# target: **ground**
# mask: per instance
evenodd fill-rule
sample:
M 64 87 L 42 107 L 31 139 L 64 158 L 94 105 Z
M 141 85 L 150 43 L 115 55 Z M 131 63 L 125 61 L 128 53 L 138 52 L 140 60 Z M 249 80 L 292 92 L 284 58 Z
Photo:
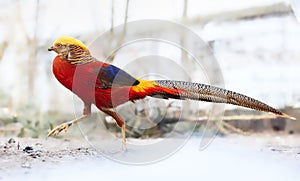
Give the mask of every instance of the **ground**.
M 300 135 L 296 134 L 276 133 L 267 133 L 253 134 L 248 136 L 236 135 L 229 135 L 225 137 L 216 137 L 208 147 L 199 151 L 200 135 L 193 135 L 186 144 L 178 151 L 174 154 L 160 161 L 149 164 L 144 164 L 137 166 L 119 163 L 105 157 L 89 146 L 84 140 L 72 139 L 51 139 L 5 138 L 0 138 L 0 180 L 41 180 L 68 179 L 79 180 L 86 179 L 91 180 L 103 178 L 105 180 L 119 180 L 126 176 L 132 178 L 139 177 L 144 180 L 150 180 L 168 177 L 173 177 L 179 180 L 182 180 L 178 178 L 193 178 L 197 177 L 210 180 L 239 180 L 242 178 L 245 180 L 284 180 L 297 180 L 296 178 L 300 176 Z M 129 150 L 123 156 L 127 156 L 136 150 Z
M 41 164 L 46 165 L 50 165 L 87 158 L 96 154 L 91 147 L 90 149 L 89 146 L 86 142 L 75 139 L 55 139 L 51 138 L 47 139 L 18 138 L 17 138 L 0 138 L 0 153 L 1 157 L 0 164 L 0 173 L 9 173 L 12 171 L 20 169 L 25 171 L 29 169 L 34 168 Z

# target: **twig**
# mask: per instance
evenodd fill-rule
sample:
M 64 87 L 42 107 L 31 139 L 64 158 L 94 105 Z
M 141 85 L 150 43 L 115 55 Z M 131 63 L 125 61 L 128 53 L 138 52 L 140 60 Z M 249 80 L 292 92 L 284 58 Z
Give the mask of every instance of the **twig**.
M 21 14 L 22 10 L 21 12 L 21 7 L 20 3 L 21 5 L 20 0 L 17 4 L 16 14 L 18 23 L 19 23 L 22 30 L 22 32 L 24 32 L 27 42 L 31 41 L 30 40 L 30 38 L 28 32 L 27 32 L 25 27 L 24 22 L 23 23 L 21 16 L 22 18 Z
M 129 1 L 130 0 L 127 0 L 126 3 L 125 16 L 124 23 L 123 32 L 125 35 L 127 26 L 128 15 Z
M 225 127 L 226 127 L 230 130 L 232 131 L 240 134 L 247 135 L 248 133 L 230 124 L 226 122 L 223 121 L 219 123 L 221 124 Z
M 187 16 L 187 10 L 188 4 L 188 0 L 184 0 L 184 7 L 182 16 L 183 20 L 185 20 Z
M 273 119 L 277 117 L 273 115 L 240 115 L 238 116 L 227 116 L 221 117 L 223 121 L 253 121 L 267 119 Z M 208 121 L 208 117 L 207 116 L 203 116 L 201 117 L 196 119 L 182 118 L 172 118 L 164 117 L 162 121 L 168 124 L 170 124 L 180 122 L 204 122 Z M 209 121 L 219 121 L 221 120 L 217 120 L 209 119 Z
M 180 43 L 182 48 L 181 51 L 181 56 L 182 54 L 181 58 L 183 65 L 188 66 L 188 58 L 187 53 L 184 48 L 186 47 L 186 35 L 184 32 L 181 36 Z M 188 0 L 184 0 L 184 4 L 182 16 L 182 23 L 184 23 L 187 18 L 187 14 Z M 188 81 L 190 81 L 190 77 L 188 77 Z M 189 67 L 188 68 L 190 71 Z
M 6 41 L 2 43 L 0 49 L 0 62 L 2 60 L 4 53 L 6 50 L 8 46 L 8 42 Z
M 37 45 L 38 39 L 37 41 L 38 24 L 39 12 L 40 8 L 39 4 L 40 4 L 39 0 L 36 0 L 35 19 L 34 35 L 32 39 L 29 38 L 29 34 L 28 36 L 27 34 L 29 43 L 32 49 L 30 53 L 29 60 L 28 59 L 29 64 L 28 71 L 29 69 L 28 76 L 28 87 L 30 91 L 29 90 L 30 97 L 33 97 L 34 93 L 34 87 L 36 75 L 36 67 L 38 62 L 37 61 L 37 56 L 38 50 Z
M 238 120 L 243 121 L 248 121 L 248 120 L 252 121 L 266 119 L 273 119 L 277 117 L 278 116 L 273 115 L 269 114 L 271 115 L 245 115 L 231 116 L 227 116 L 223 117 L 223 120 L 230 121 L 234 121 Z
M 127 0 L 126 3 L 125 15 L 124 20 L 124 24 L 122 33 L 118 41 L 116 48 L 120 47 L 122 44 L 124 40 L 126 32 L 127 26 L 128 14 L 129 4 L 129 0 Z M 107 62 L 111 63 L 111 61 L 112 63 L 114 59 L 118 51 L 118 50 L 115 51 L 111 54 L 113 55 L 111 55 L 107 58 Z
M 114 27 L 113 29 L 114 25 L 114 0 L 112 0 L 111 9 L 111 26 L 110 31 L 113 35 Z

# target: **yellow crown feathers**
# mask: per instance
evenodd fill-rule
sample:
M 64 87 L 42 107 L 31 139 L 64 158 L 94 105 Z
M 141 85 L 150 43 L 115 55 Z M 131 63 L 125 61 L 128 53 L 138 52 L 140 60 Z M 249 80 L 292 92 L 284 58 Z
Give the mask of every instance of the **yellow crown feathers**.
M 79 40 L 76 39 L 72 37 L 67 36 L 63 36 L 59 38 L 54 42 L 54 46 L 55 45 L 59 43 L 63 45 L 68 45 L 68 44 L 70 45 L 71 44 L 79 46 L 86 50 L 88 50 L 88 47 L 83 43 Z

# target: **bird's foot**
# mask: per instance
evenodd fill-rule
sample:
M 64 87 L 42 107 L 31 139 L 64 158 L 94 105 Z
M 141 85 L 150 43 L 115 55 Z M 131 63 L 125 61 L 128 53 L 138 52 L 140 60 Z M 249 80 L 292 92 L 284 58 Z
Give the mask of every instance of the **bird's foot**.
M 125 152 L 127 151 L 126 140 L 126 126 L 124 123 L 121 128 L 122 134 L 122 151 Z
M 58 134 L 64 130 L 66 131 L 73 123 L 74 122 L 69 121 L 71 122 L 64 123 L 60 125 L 57 126 L 48 133 L 47 137 L 53 136 L 57 136 Z
M 127 150 L 126 142 L 123 142 L 122 140 L 122 151 L 124 152 L 128 151 Z

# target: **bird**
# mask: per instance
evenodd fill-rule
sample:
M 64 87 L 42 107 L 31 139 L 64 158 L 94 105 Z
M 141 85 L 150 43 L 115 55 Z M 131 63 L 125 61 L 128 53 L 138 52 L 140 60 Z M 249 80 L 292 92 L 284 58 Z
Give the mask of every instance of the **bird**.
M 91 114 L 91 106 L 94 105 L 101 111 L 110 116 L 115 120 L 117 125 L 121 128 L 122 136 L 122 148 L 126 150 L 126 125 L 123 118 L 115 111 L 115 107 L 130 101 L 134 103 L 138 100 L 143 99 L 148 96 L 152 97 L 165 99 L 194 100 L 217 103 L 225 103 L 244 107 L 260 111 L 268 112 L 278 116 L 290 119 L 296 119 L 272 107 L 267 104 L 245 95 L 236 92 L 210 85 L 198 83 L 175 80 L 146 80 L 135 77 L 121 69 L 111 64 L 97 60 L 91 53 L 86 45 L 79 40 L 69 36 L 62 36 L 57 39 L 48 50 L 56 52 L 57 56 L 53 59 L 52 70 L 54 75 L 61 84 L 79 97 L 83 101 L 84 105 L 82 116 L 57 126 L 48 133 L 48 137 L 57 135 L 64 130 L 66 131 L 69 127 L 76 123 L 87 119 Z

